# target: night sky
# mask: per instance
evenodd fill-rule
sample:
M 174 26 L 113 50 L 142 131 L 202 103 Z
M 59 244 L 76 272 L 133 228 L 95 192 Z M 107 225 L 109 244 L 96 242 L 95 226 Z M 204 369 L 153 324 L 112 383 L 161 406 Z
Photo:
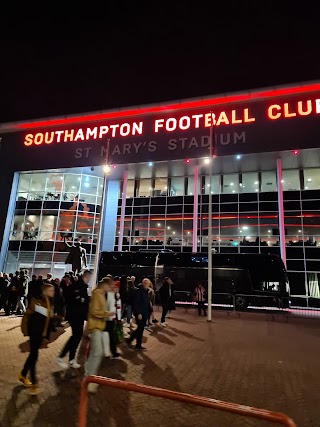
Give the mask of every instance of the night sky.
M 3 20 L 0 28 L 1 40 L 1 62 L 0 79 L 1 85 L 0 122 L 77 113 L 186 98 L 312 80 L 320 80 L 320 37 L 318 11 L 313 9 L 313 2 L 236 1 L 217 7 L 218 2 L 204 2 L 196 9 L 187 9 L 186 2 L 171 2 L 168 7 L 162 2 L 149 2 L 154 6 L 140 7 L 134 2 L 119 4 L 119 9 L 105 10 L 92 15 L 88 13 L 86 19 L 64 13 L 44 19 L 24 19 L 13 17 Z M 208 8 L 207 3 L 215 6 Z

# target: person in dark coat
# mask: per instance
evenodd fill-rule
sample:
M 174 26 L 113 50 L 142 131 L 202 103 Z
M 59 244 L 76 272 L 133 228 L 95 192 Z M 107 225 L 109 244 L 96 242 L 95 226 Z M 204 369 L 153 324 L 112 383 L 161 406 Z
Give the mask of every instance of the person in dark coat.
M 6 310 L 5 311 L 7 315 L 7 306 L 8 294 L 8 290 L 9 282 L 7 274 L 3 273 L 5 274 L 0 273 L 0 310 L 2 309 Z
M 149 306 L 148 289 L 150 285 L 150 280 L 146 278 L 142 280 L 142 282 L 134 292 L 134 296 L 132 304 L 133 313 L 136 319 L 137 328 L 126 341 L 130 347 L 132 343 L 136 339 L 136 344 L 135 348 L 137 351 L 146 349 L 142 345 L 142 341 L 144 329 L 149 315 Z
M 87 319 L 89 305 L 88 286 L 91 276 L 91 272 L 87 270 L 81 275 L 74 277 L 74 281 L 68 287 L 66 303 L 67 318 L 72 330 L 72 335 L 62 350 L 57 360 L 58 365 L 65 370 L 69 367 L 76 368 L 80 368 L 80 364 L 76 362 L 75 358 L 78 347 L 82 338 L 83 333 L 84 323 Z M 69 352 L 69 364 L 65 363 L 63 359 Z
M 51 300 L 54 295 L 54 289 L 52 285 L 48 284 L 43 284 L 42 291 L 40 298 L 33 298 L 30 303 L 22 320 L 21 328 L 24 336 L 29 336 L 30 340 L 30 353 L 18 378 L 18 381 L 26 387 L 30 387 L 30 394 L 35 395 L 42 391 L 39 389 L 36 374 L 36 365 L 38 358 L 39 349 L 44 338 L 48 338 L 51 313 Z M 30 376 L 31 382 L 28 380 L 27 375 L 30 371 Z
M 10 274 L 11 280 L 8 289 L 8 313 L 11 314 L 16 311 L 18 302 L 20 283 L 19 273 L 17 270 L 14 277 L 13 274 Z
M 54 306 L 54 325 L 57 327 L 63 327 L 62 323 L 60 322 L 63 320 L 64 310 L 64 301 L 62 293 L 61 284 L 61 283 L 59 279 L 55 279 L 52 283 L 55 289 Z
M 170 277 L 166 277 L 162 285 L 159 290 L 159 292 L 162 308 L 162 314 L 161 319 L 160 326 L 164 327 L 167 326 L 166 322 L 165 322 L 168 311 L 175 310 L 174 284 Z
M 27 299 L 28 299 L 29 303 L 33 297 L 34 298 L 41 296 L 41 287 L 40 283 L 37 279 L 36 275 L 33 275 L 31 281 L 29 282 Z

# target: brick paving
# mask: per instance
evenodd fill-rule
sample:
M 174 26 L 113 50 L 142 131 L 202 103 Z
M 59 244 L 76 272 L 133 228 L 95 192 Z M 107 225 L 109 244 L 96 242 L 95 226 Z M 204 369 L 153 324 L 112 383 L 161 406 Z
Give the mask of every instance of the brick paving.
M 101 375 L 135 382 L 283 412 L 293 417 L 299 426 L 320 427 L 320 408 L 318 402 L 320 378 L 319 360 L 320 348 L 320 320 L 277 318 L 274 322 L 268 316 L 258 315 L 227 316 L 224 312 L 214 313 L 214 322 L 210 324 L 190 310 L 178 309 L 165 330 L 155 326 L 153 333 L 145 332 L 146 352 L 137 354 L 121 345 L 122 358 L 115 360 L 105 359 L 101 368 Z M 36 397 L 30 397 L 22 387 L 14 381 L 27 355 L 27 341 L 20 332 L 20 318 L 0 316 L 0 426 L 5 427 L 67 427 L 76 426 L 79 396 L 79 387 L 84 370 L 63 372 L 55 365 L 55 358 L 71 332 L 66 329 L 55 335 L 55 340 L 41 350 L 38 367 L 38 374 L 44 393 Z M 132 393 L 101 387 L 96 395 L 89 397 L 88 426 L 144 427 L 154 425 L 161 427 L 174 426 L 202 427 L 217 426 L 265 426 L 273 424 Z

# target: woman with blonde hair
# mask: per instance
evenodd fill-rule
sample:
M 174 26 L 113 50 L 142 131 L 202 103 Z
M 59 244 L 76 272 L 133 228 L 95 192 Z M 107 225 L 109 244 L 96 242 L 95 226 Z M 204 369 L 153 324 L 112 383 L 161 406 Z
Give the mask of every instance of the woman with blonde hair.
M 104 344 L 103 335 L 106 324 L 106 319 L 115 314 L 115 311 L 107 311 L 107 304 L 106 295 L 112 290 L 113 281 L 111 277 L 106 277 L 100 280 L 96 288 L 92 292 L 86 329 L 90 338 L 90 351 L 89 356 L 85 364 L 85 375 L 96 375 L 100 366 L 102 360 L 104 356 Z M 88 391 L 92 393 L 96 392 L 97 388 L 97 384 L 89 383 Z

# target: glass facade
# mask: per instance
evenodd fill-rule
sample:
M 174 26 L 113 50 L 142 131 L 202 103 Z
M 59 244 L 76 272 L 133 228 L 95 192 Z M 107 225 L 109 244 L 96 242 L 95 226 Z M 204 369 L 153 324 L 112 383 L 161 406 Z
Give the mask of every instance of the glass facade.
M 198 215 L 197 230 L 193 230 L 194 184 L 194 176 L 168 177 L 158 178 L 159 183 L 155 194 L 155 181 L 151 178 L 141 186 L 142 179 L 129 179 L 127 185 L 124 228 L 123 250 L 131 250 L 165 248 L 177 251 L 192 251 L 193 234 L 197 232 L 197 250 L 206 252 L 208 244 L 208 212 L 209 192 L 212 192 L 212 208 L 213 218 L 212 223 L 213 247 L 215 253 L 271 253 L 280 255 L 280 247 L 277 178 L 276 170 L 267 171 L 213 175 L 210 184 L 208 175 L 200 175 L 197 190 Z M 287 263 L 292 294 L 320 297 L 318 281 L 320 275 L 320 169 L 316 168 L 283 170 L 282 178 L 284 205 L 285 236 Z M 122 199 L 118 199 L 117 229 L 119 234 Z M 118 239 L 116 235 L 115 250 L 118 246 Z
M 28 268 L 32 274 L 42 275 L 50 271 L 56 275 L 61 276 L 65 269 L 65 261 L 68 250 L 64 240 L 71 243 L 77 240 L 81 242 L 87 253 L 88 266 L 92 269 L 96 248 L 97 238 L 100 227 L 101 202 L 103 182 L 102 177 L 78 173 L 70 173 L 66 170 L 62 172 L 51 171 L 20 173 L 14 215 L 12 219 L 5 269 L 11 273 L 19 268 Z
M 165 248 L 177 251 L 193 251 L 193 241 L 197 241 L 197 251 L 206 252 L 208 247 L 208 228 L 209 194 L 212 193 L 212 221 L 213 249 L 215 253 L 271 253 L 280 255 L 280 243 L 277 175 L 276 170 L 226 173 L 214 174 L 210 182 L 207 170 L 199 169 L 199 177 L 196 183 L 191 166 L 183 170 L 174 167 L 172 174 L 167 162 L 146 170 L 130 165 L 125 197 L 122 250 L 157 249 Z M 73 242 L 78 239 L 86 249 L 89 269 L 93 267 L 100 224 L 103 183 L 103 174 L 99 167 L 90 173 L 90 167 L 55 171 L 20 172 L 6 258 L 5 271 L 12 272 L 19 268 L 27 268 L 34 274 L 44 274 L 50 271 L 59 277 L 63 274 L 68 250 L 64 241 Z M 284 169 L 282 176 L 284 207 L 284 224 L 287 266 L 292 294 L 320 298 L 319 284 L 320 272 L 320 168 Z M 123 185 L 119 185 L 119 197 L 114 202 L 114 210 L 118 209 L 114 249 L 118 251 L 119 235 L 121 231 L 121 221 Z M 122 181 L 123 170 L 119 169 L 111 179 Z M 197 221 L 192 220 L 195 202 L 198 209 Z

